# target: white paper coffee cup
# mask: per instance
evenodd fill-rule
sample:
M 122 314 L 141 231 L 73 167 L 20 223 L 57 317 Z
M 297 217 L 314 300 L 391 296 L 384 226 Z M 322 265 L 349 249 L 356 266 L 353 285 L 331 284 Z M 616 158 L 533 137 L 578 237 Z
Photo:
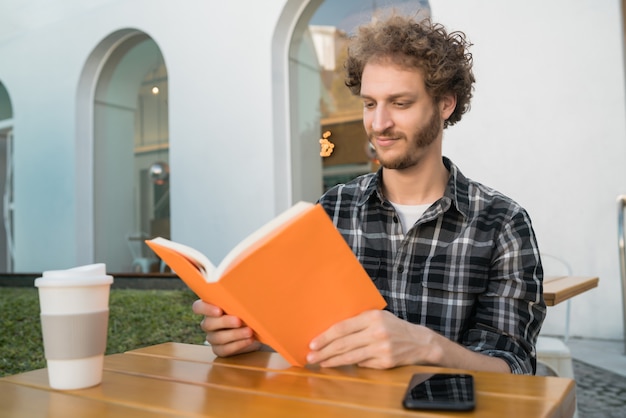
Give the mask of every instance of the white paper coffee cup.
M 110 287 L 113 281 L 112 276 L 106 275 L 105 265 L 101 263 L 64 270 L 47 271 L 39 278 L 35 279 L 35 285 L 38 289 L 41 313 L 41 321 L 45 355 L 48 368 L 49 383 L 52 388 L 65 390 L 85 388 L 97 385 L 102 382 L 103 361 L 106 345 L 108 325 Z

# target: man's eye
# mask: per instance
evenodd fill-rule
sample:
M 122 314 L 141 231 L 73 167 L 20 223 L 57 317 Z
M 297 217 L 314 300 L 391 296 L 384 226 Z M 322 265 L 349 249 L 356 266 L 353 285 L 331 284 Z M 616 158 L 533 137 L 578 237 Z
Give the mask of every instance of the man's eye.
M 363 104 L 364 108 L 365 108 L 369 109 L 374 107 L 376 105 L 372 102 L 363 102 Z
M 398 107 L 402 108 L 407 106 L 407 103 L 403 102 L 394 102 L 394 104 L 397 108 Z

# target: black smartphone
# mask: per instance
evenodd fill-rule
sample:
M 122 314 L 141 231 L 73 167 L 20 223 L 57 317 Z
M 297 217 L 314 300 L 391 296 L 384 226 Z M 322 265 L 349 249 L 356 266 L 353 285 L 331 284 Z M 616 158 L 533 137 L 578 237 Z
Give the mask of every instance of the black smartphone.
M 455 374 L 441 373 L 435 374 L 421 373 L 419 374 L 414 374 L 409 382 L 403 402 L 403 406 L 408 409 L 444 410 L 461 411 L 470 411 L 474 409 L 475 405 L 474 383 L 472 375 L 466 374 Z

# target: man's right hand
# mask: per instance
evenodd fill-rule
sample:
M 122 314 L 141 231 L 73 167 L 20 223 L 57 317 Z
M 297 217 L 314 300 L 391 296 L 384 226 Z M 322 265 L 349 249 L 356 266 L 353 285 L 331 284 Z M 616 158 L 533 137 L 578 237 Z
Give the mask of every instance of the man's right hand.
M 230 315 L 225 314 L 222 309 L 214 305 L 209 304 L 201 300 L 196 300 L 192 306 L 193 313 L 205 316 L 201 323 L 201 328 L 206 334 L 206 340 L 211 346 L 214 353 L 220 357 L 225 357 L 259 350 L 262 345 L 256 338 L 252 329 L 247 326 L 240 318 Z

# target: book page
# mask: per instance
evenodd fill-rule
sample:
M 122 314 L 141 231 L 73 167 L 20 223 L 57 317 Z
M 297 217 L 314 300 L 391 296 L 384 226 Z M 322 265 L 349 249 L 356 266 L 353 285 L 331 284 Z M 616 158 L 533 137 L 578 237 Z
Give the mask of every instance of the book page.
M 217 281 L 219 276 L 215 275 L 216 268 L 206 256 L 194 248 L 160 237 L 158 237 L 151 240 L 160 245 L 172 249 L 178 252 L 198 268 L 198 269 L 208 282 Z
M 228 253 L 214 271 L 218 281 L 221 275 L 230 265 L 240 255 L 253 245 L 282 225 L 294 218 L 299 214 L 309 209 L 315 205 L 309 202 L 300 201 L 279 215 L 268 222 L 260 228 L 245 238 Z

